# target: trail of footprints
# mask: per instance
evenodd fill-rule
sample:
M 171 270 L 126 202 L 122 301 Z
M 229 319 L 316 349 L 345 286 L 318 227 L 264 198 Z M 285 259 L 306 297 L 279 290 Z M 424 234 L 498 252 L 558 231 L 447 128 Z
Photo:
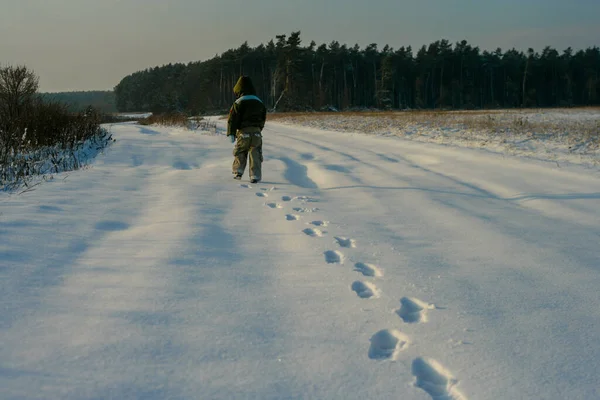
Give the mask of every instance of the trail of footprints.
M 431 396 L 432 400 L 442 399 L 447 400 L 468 400 L 465 396 L 456 389 L 457 380 L 447 369 L 434 359 L 423 357 L 419 357 L 413 360 L 411 367 L 411 372 L 415 379 L 414 386 L 423 390 Z M 397 360 L 401 352 L 410 345 L 410 339 L 407 335 L 396 329 L 382 329 L 371 336 L 368 357 L 373 360 Z M 428 311 L 436 309 L 436 305 L 411 297 L 402 297 L 396 313 L 403 323 L 412 324 L 426 323 L 428 319 Z M 355 280 L 349 288 L 361 299 L 378 299 L 382 293 L 372 281 L 362 280 Z M 363 262 L 355 262 L 354 271 L 367 278 L 378 279 L 384 276 L 383 270 L 379 266 Z M 325 236 L 327 232 L 322 229 L 329 226 L 329 221 L 321 220 L 313 220 L 305 224 L 312 226 L 300 231 L 309 237 L 318 238 Z M 285 220 L 290 221 L 298 221 L 302 219 L 301 214 L 307 214 L 319 212 L 319 208 L 313 207 L 292 207 L 293 213 L 285 214 Z M 325 263 L 343 265 L 347 258 L 341 250 L 328 250 L 323 253 Z M 342 236 L 334 236 L 334 242 L 342 249 L 353 249 L 358 246 L 354 239 Z M 301 196 L 293 197 L 284 195 L 279 198 L 284 203 L 296 202 L 307 203 L 319 202 L 318 200 L 307 196 Z M 259 192 L 255 192 L 257 197 L 266 199 L 277 187 L 272 187 L 268 189 L 264 188 Z M 273 209 L 281 209 L 285 207 L 282 203 L 276 201 L 263 204 L 267 207 Z M 252 189 L 252 185 L 242 184 L 241 188 Z

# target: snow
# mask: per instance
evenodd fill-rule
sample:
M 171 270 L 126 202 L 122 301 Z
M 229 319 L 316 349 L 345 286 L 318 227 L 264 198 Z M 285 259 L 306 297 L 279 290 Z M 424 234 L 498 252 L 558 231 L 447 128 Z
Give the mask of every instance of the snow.
M 580 109 L 512 110 L 437 112 L 335 113 L 276 115 L 278 122 L 326 130 L 349 132 L 359 132 L 387 136 L 391 135 L 418 141 L 481 149 L 501 154 L 516 155 L 562 163 L 572 163 L 596 167 L 600 165 L 600 108 L 581 108 Z
M 264 133 L 264 182 L 255 185 L 231 179 L 231 144 L 221 135 L 125 124 L 110 127 L 116 141 L 85 170 L 61 174 L 23 194 L 0 194 L 0 383 L 2 399 L 167 399 L 487 399 L 599 399 L 600 339 L 600 282 L 598 250 L 600 235 L 600 179 L 597 168 L 569 163 L 558 165 L 539 151 L 536 158 L 497 154 L 488 150 L 407 140 L 394 136 L 335 132 L 269 122 Z
M 52 173 L 70 171 L 74 169 L 85 168 L 96 157 L 100 150 L 111 144 L 112 138 L 106 129 L 95 136 L 73 145 L 71 149 L 66 149 L 61 146 L 42 147 L 36 150 L 12 155 L 12 161 L 6 171 L 6 182 L 0 181 L 0 192 L 16 188 L 27 191 L 36 186 L 45 179 L 53 179 Z M 26 181 L 17 178 L 25 163 L 28 167 L 29 174 Z

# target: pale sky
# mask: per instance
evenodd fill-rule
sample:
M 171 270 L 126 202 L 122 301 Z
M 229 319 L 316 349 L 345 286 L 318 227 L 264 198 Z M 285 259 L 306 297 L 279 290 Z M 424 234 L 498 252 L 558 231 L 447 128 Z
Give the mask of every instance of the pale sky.
M 415 49 L 443 38 L 453 43 L 465 39 L 472 45 L 488 50 L 516 48 L 523 51 L 532 46 L 538 52 L 548 45 L 561 51 L 570 46 L 575 49 L 600 46 L 600 0 L 281 0 L 0 0 L 0 65 L 26 65 L 40 77 L 40 91 L 111 90 L 124 77 L 139 70 L 170 63 L 206 60 L 229 49 L 239 47 L 245 40 L 253 47 L 266 42 L 278 35 L 300 30 L 304 46 L 314 40 L 317 44 L 328 43 L 334 40 L 350 46 L 376 43 L 382 48 L 386 43 L 395 48 L 411 45 Z

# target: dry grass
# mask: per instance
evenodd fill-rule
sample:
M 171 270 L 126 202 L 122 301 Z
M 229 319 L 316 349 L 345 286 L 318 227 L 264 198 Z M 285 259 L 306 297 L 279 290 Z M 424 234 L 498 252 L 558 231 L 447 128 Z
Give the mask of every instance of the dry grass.
M 198 130 L 206 132 L 217 135 L 219 133 L 218 128 L 216 122 L 209 119 L 205 119 L 204 117 L 199 116 L 197 117 L 193 117 L 189 118 L 189 129 Z
M 321 123 L 334 130 L 353 131 L 368 133 L 414 130 L 415 128 L 448 129 L 459 131 L 477 131 L 490 134 L 524 134 L 530 136 L 565 135 L 582 136 L 597 143 L 600 139 L 600 107 L 589 107 L 585 108 L 561 109 L 533 109 L 454 111 L 396 111 L 384 112 L 376 111 L 277 113 L 269 114 L 268 120 L 304 124 Z
M 454 116 L 458 115 L 469 116 L 516 114 L 533 114 L 543 112 L 560 112 L 565 113 L 588 112 L 596 112 L 600 113 L 600 106 L 590 106 L 591 107 L 533 109 L 529 108 L 523 109 L 501 109 L 479 110 L 421 110 L 399 111 L 374 111 L 370 110 L 360 111 L 345 111 L 335 112 L 331 111 L 325 112 L 278 112 L 269 114 L 269 119 L 274 120 L 293 117 L 320 116 L 358 116 L 383 117 L 390 118 L 412 116 L 430 117 L 433 116 Z M 226 116 L 221 118 L 228 118 Z
M 188 117 L 183 113 L 167 113 L 165 114 L 149 115 L 151 116 L 141 119 L 137 122 L 142 125 L 151 125 L 170 126 L 174 126 L 188 128 L 189 124 Z
M 268 120 L 326 130 L 384 135 L 393 135 L 415 140 L 439 143 L 457 144 L 468 147 L 487 147 L 510 154 L 526 154 L 534 156 L 536 149 L 545 153 L 548 158 L 556 160 L 557 158 L 574 160 L 595 165 L 600 165 L 600 107 L 565 109 L 521 109 L 499 110 L 457 111 L 398 111 L 382 112 L 378 111 L 278 113 L 269 114 Z
M 212 134 L 218 134 L 218 128 L 216 122 L 213 121 L 200 116 L 190 117 L 183 113 L 170 113 L 164 114 L 152 115 L 146 118 L 139 120 L 138 123 L 142 125 L 155 125 L 171 127 L 179 127 L 195 131 L 201 131 Z

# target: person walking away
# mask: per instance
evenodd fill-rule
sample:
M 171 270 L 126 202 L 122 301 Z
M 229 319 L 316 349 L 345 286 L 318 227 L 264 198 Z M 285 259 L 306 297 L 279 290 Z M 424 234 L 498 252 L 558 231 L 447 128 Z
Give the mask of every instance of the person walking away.
M 245 170 L 248 158 L 250 162 L 249 169 L 250 179 L 251 183 L 258 183 L 262 178 L 262 163 L 263 159 L 262 150 L 262 133 L 266 120 L 266 107 L 260 98 L 256 96 L 256 91 L 250 77 L 241 75 L 233 89 L 236 99 L 231 108 L 229 113 L 227 135 L 235 144 L 233 152 L 234 158 L 232 169 L 234 175 L 234 179 L 241 179 Z

